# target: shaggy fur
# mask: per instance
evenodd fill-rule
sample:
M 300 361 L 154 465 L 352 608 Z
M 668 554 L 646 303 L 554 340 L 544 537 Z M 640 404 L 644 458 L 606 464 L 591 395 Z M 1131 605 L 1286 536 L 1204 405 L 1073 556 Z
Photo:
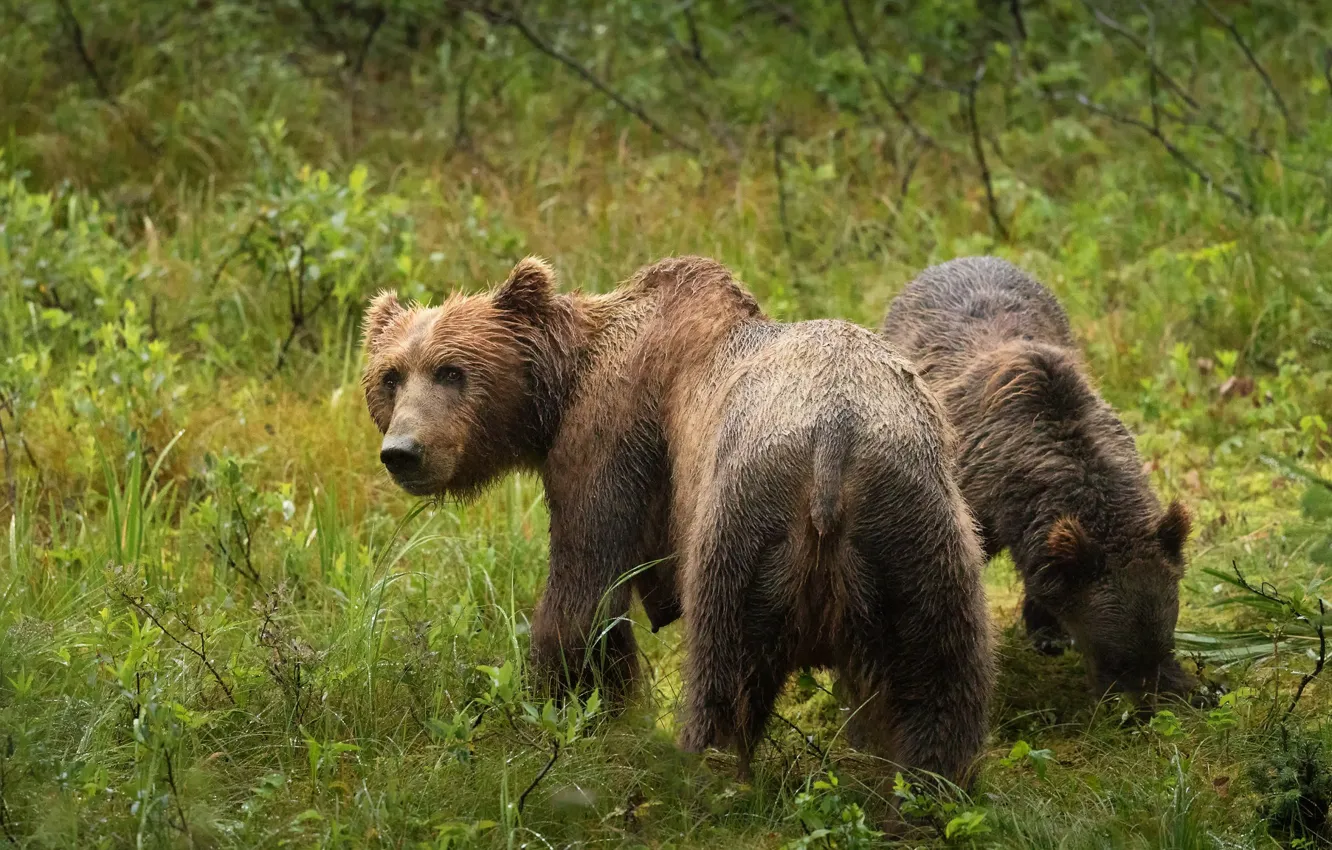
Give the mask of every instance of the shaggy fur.
M 617 579 L 641 565 L 666 559 L 634 580 L 655 627 L 685 615 L 688 638 L 686 716 L 680 743 L 689 750 L 734 744 L 746 769 L 780 688 L 798 665 L 838 669 L 855 703 L 860 739 L 897 764 L 962 780 L 982 745 L 993 676 L 990 628 L 980 578 L 982 548 L 954 478 L 946 419 L 909 366 L 879 336 L 844 322 L 773 323 L 722 265 L 702 258 L 680 258 L 647 267 L 610 295 L 558 294 L 546 264 L 525 259 L 493 294 L 452 297 L 437 309 L 403 308 L 389 295 L 378 298 L 366 318 L 366 400 L 386 440 L 415 436 L 426 447 L 420 474 L 401 481 L 412 492 L 465 495 L 510 469 L 529 466 L 542 474 L 551 516 L 550 573 L 532 628 L 532 669 L 550 685 L 568 687 L 592 681 L 622 697 L 636 673 L 636 647 L 626 615 L 632 586 Z M 432 380 L 449 363 L 467 373 L 460 390 L 454 372 Z
M 961 489 L 981 526 L 988 557 L 1008 548 L 1025 583 L 1024 617 L 1030 637 L 1045 651 L 1056 651 L 1069 634 L 1086 656 L 1097 691 L 1118 690 L 1139 694 L 1187 692 L 1194 684 L 1173 657 L 1173 633 L 1178 614 L 1178 585 L 1184 570 L 1183 548 L 1190 529 L 1187 511 L 1176 502 L 1164 511 L 1148 486 L 1132 437 L 1088 381 L 1064 312 L 1050 292 L 1013 265 L 995 258 L 966 258 L 927 269 L 892 303 L 882 332 L 911 357 L 943 403 L 958 434 Z

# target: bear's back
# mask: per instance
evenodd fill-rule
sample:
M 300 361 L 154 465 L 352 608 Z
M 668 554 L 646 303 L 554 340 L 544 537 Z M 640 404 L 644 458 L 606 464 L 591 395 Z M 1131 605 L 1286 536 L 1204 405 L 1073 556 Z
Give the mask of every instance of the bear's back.
M 1066 314 L 1051 292 L 1013 264 L 995 257 L 970 257 L 954 260 L 925 269 L 893 302 L 883 325 L 883 333 L 932 378 L 948 377 L 972 358 L 1016 338 L 1071 349 L 1075 345 Z
M 886 453 L 899 457 L 905 452 L 936 458 L 944 456 L 951 436 L 944 413 L 906 358 L 882 337 L 860 326 L 837 320 L 820 320 L 786 324 L 765 322 L 738 330 L 747 345 L 738 345 L 731 358 L 717 366 L 718 381 L 703 390 L 694 428 L 715 434 L 714 450 L 719 459 L 740 454 L 757 455 L 789 449 L 799 454 L 819 435 L 839 433 L 853 445 L 854 451 L 883 459 Z

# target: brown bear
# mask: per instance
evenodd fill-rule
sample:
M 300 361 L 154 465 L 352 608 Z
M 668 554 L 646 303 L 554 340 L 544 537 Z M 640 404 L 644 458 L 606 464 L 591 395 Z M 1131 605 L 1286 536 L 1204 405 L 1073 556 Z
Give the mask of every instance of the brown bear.
M 681 742 L 687 750 L 734 745 L 744 773 L 787 674 L 798 665 L 837 668 L 854 699 L 861 739 L 895 763 L 962 781 L 983 743 L 993 678 L 992 643 L 980 572 L 983 562 L 979 538 L 954 479 L 946 418 L 910 367 L 877 334 L 836 320 L 786 324 L 771 322 L 723 266 L 703 258 L 677 258 L 651 265 L 610 294 L 558 293 L 548 265 L 530 257 L 518 264 L 502 287 L 482 295 L 453 295 L 437 308 L 403 307 L 391 292 L 378 295 L 366 315 L 364 389 L 372 417 L 384 436 L 380 457 L 395 480 L 412 494 L 467 496 L 510 469 L 531 468 L 542 476 L 550 514 L 550 574 L 532 624 L 531 668 L 537 679 L 559 688 L 595 682 L 622 698 L 637 670 L 636 647 L 627 614 L 635 569 L 671 557 L 675 565 L 640 573 L 637 586 L 657 627 L 675 618 L 676 586 L 687 629 L 686 706 Z
M 893 301 L 884 323 L 883 334 L 913 359 L 923 378 L 939 396 L 958 435 L 960 483 L 980 526 L 989 558 L 1007 547 L 1025 584 L 1023 616 L 1029 634 L 1040 650 L 1057 653 L 1070 635 L 1085 657 L 1096 689 L 1142 695 L 1187 693 L 1195 684 L 1174 657 L 1174 631 L 1178 614 L 1178 586 L 1184 570 L 1183 548 L 1190 529 L 1189 514 L 1178 501 L 1163 510 L 1149 487 L 1132 436 L 1090 383 L 1062 307 L 1047 289 L 1014 266 L 994 257 L 958 259 L 927 269 Z

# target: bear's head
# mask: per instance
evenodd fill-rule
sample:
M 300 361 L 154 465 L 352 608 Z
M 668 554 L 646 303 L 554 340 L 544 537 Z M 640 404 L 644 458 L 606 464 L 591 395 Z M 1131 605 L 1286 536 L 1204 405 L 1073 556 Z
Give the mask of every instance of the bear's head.
M 1061 517 L 1050 529 L 1044 542 L 1044 562 L 1027 591 L 1059 619 L 1085 657 L 1097 692 L 1120 692 L 1152 700 L 1158 695 L 1184 696 L 1198 684 L 1183 669 L 1174 655 L 1174 633 L 1179 611 L 1179 584 L 1185 570 L 1184 549 L 1191 523 L 1186 507 L 1176 501 L 1134 535 L 1114 534 L 1094 535 L 1074 516 Z
M 554 275 L 549 265 L 534 257 L 521 261 L 498 289 L 479 295 L 453 295 L 437 307 L 403 306 L 393 292 L 382 292 L 371 302 L 362 327 L 367 360 L 362 383 L 371 417 L 383 435 L 380 459 L 396 483 L 412 495 L 470 497 L 498 476 L 522 463 L 532 451 L 532 435 L 538 414 L 533 408 L 532 350 L 545 313 L 554 298 Z

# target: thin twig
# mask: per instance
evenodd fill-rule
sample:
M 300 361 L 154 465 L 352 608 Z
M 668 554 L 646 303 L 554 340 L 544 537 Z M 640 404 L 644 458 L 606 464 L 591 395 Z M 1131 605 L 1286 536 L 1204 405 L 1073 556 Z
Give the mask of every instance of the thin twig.
M 1319 642 L 1319 649 L 1314 668 L 1303 677 L 1289 706 L 1286 711 L 1283 721 L 1291 715 L 1302 696 L 1307 686 L 1324 670 L 1327 654 L 1327 644 L 1325 631 L 1326 609 L 1324 600 L 1319 597 L 1319 621 L 1315 629 Z M 1301 615 L 1296 615 L 1301 619 L 1308 620 Z
M 697 156 L 700 150 L 673 133 L 639 106 L 631 102 L 600 79 L 585 66 L 570 56 L 562 52 L 536 32 L 517 14 L 482 6 L 480 11 L 492 22 L 512 27 L 524 37 L 537 50 L 564 65 L 586 82 L 621 108 L 635 117 L 670 143 Z
M 805 746 L 813 750 L 820 758 L 824 758 L 826 754 L 823 749 L 816 744 L 814 740 L 814 736 L 806 733 L 796 724 L 778 712 L 773 711 L 773 715 L 794 730 L 801 738 Z
M 247 228 L 236 247 L 225 256 L 212 275 L 210 281 L 210 287 L 215 288 L 228 265 L 233 259 L 248 249 L 250 237 L 262 219 L 261 215 L 255 218 Z
M 13 830 L 6 801 L 4 796 L 7 776 L 7 764 L 14 752 L 14 745 L 12 733 L 6 735 L 4 752 L 0 754 L 0 831 L 9 842 L 17 846 L 19 842 Z
M 1323 71 L 1325 79 L 1328 85 L 1329 94 L 1332 95 L 1332 46 L 1324 50 L 1324 64 Z
M 1196 100 L 1183 89 L 1156 61 L 1152 50 L 1133 31 L 1105 13 L 1087 0 L 1083 0 L 1084 5 L 1090 10 L 1099 23 L 1125 38 L 1147 57 L 1150 70 L 1160 78 L 1163 83 L 1193 109 L 1197 110 L 1201 108 Z
M 88 75 L 92 80 L 99 94 L 120 116 L 134 139 L 149 153 L 155 154 L 159 152 L 159 147 L 144 136 L 128 117 L 115 94 L 111 91 L 88 51 L 81 25 L 69 4 L 69 0 L 57 0 L 62 25 Z
M 1178 162 L 1201 179 L 1209 186 L 1215 188 L 1236 204 L 1248 212 L 1254 212 L 1253 204 L 1237 192 L 1219 183 L 1205 170 L 1169 140 L 1159 128 L 1125 115 L 1121 115 L 1103 107 L 1081 93 L 1075 93 L 1076 100 L 1087 109 L 1114 122 L 1138 128 L 1153 136 L 1167 151 Z
M 318 8 L 309 0 L 299 0 L 302 7 L 310 18 L 315 32 L 325 43 L 327 47 L 334 49 L 339 48 L 338 41 L 328 29 Z
M 1010 12 L 1015 24 L 1020 40 L 1027 40 L 1028 35 L 1021 8 L 1021 0 L 1010 0 Z
M 387 19 L 387 13 L 383 6 L 376 6 L 369 12 L 370 16 L 369 28 L 359 48 L 352 67 L 353 75 L 359 77 L 363 70 L 364 64 L 376 36 Z
M 520 796 L 517 807 L 519 815 L 523 812 L 526 800 L 529 795 L 541 782 L 553 767 L 560 754 L 560 745 L 558 739 L 555 739 L 551 757 L 543 768 L 532 782 Z
M 7 496 L 7 503 L 13 511 L 17 512 L 17 487 L 14 475 L 12 455 L 3 421 L 3 415 L 0 415 L 0 448 L 4 454 L 4 478 Z M 0 414 L 7 411 L 12 415 L 12 409 L 5 394 L 0 391 Z
M 843 12 L 857 48 L 865 65 L 881 94 L 893 110 L 902 124 L 919 144 L 930 148 L 936 145 L 935 140 L 915 123 L 900 100 L 895 97 L 885 82 L 874 72 L 870 47 L 859 27 L 849 0 L 842 0 Z
M 1230 132 L 1213 118 L 1205 113 L 1204 108 L 1155 60 L 1154 51 L 1149 44 L 1145 44 L 1129 29 L 1100 10 L 1087 0 L 1083 0 L 1084 4 L 1103 25 L 1125 37 L 1147 57 L 1151 74 L 1177 96 L 1197 118 L 1191 118 L 1179 112 L 1163 109 L 1160 113 L 1174 122 L 1187 126 L 1204 128 L 1237 148 L 1276 162 L 1276 156 L 1270 149 L 1259 143 L 1242 139 Z M 1282 168 L 1311 176 L 1326 179 L 1326 173 L 1282 160 Z M 1332 78 L 1328 83 L 1332 87 Z M 1154 110 L 1158 107 L 1153 103 Z
M 471 148 L 470 134 L 467 125 L 467 102 L 469 85 L 475 65 L 473 61 L 461 77 L 456 99 L 454 148 Z
M 168 785 L 170 789 L 172 798 L 175 803 L 180 823 L 180 828 L 190 845 L 193 846 L 193 842 L 181 801 L 179 789 L 175 779 L 173 766 L 169 750 L 163 747 L 163 753 L 166 765 Z
M 998 235 L 1003 241 L 1008 241 L 1009 234 L 1000 217 L 992 183 L 992 178 L 985 155 L 978 121 L 976 105 L 976 92 L 985 74 L 986 68 L 985 62 L 981 61 L 967 90 L 967 113 L 971 131 L 973 148 L 986 193 L 989 216 Z
M 923 147 L 918 145 L 914 149 L 912 153 L 908 158 L 905 169 L 902 175 L 899 188 L 899 198 L 905 199 L 909 190 L 910 184 L 917 166 L 921 158 L 923 151 Z
M 1202 6 L 1210 13 L 1213 18 L 1225 28 L 1242 51 L 1250 64 L 1260 76 L 1282 115 L 1288 130 L 1294 132 L 1295 127 L 1288 109 L 1279 91 L 1267 71 L 1258 60 L 1246 42 L 1240 34 L 1233 20 L 1226 17 L 1207 0 L 1199 0 Z
M 690 41 L 689 54 L 694 61 L 711 77 L 715 78 L 717 74 L 703 54 L 701 38 L 691 5 L 686 5 L 683 12 Z
M 799 289 L 799 277 L 797 273 L 793 241 L 788 212 L 788 206 L 785 182 L 784 153 L 784 142 L 787 134 L 786 130 L 779 130 L 774 134 L 773 145 L 774 169 L 778 192 L 779 219 L 786 251 L 789 270 L 793 288 Z
M 171 641 L 199 659 L 220 687 L 231 703 L 235 705 L 236 701 L 231 690 L 206 654 L 204 634 L 183 622 L 186 630 L 200 638 L 200 648 L 196 649 L 177 636 L 166 627 L 142 598 L 135 597 L 122 591 L 122 598 L 156 625 Z

